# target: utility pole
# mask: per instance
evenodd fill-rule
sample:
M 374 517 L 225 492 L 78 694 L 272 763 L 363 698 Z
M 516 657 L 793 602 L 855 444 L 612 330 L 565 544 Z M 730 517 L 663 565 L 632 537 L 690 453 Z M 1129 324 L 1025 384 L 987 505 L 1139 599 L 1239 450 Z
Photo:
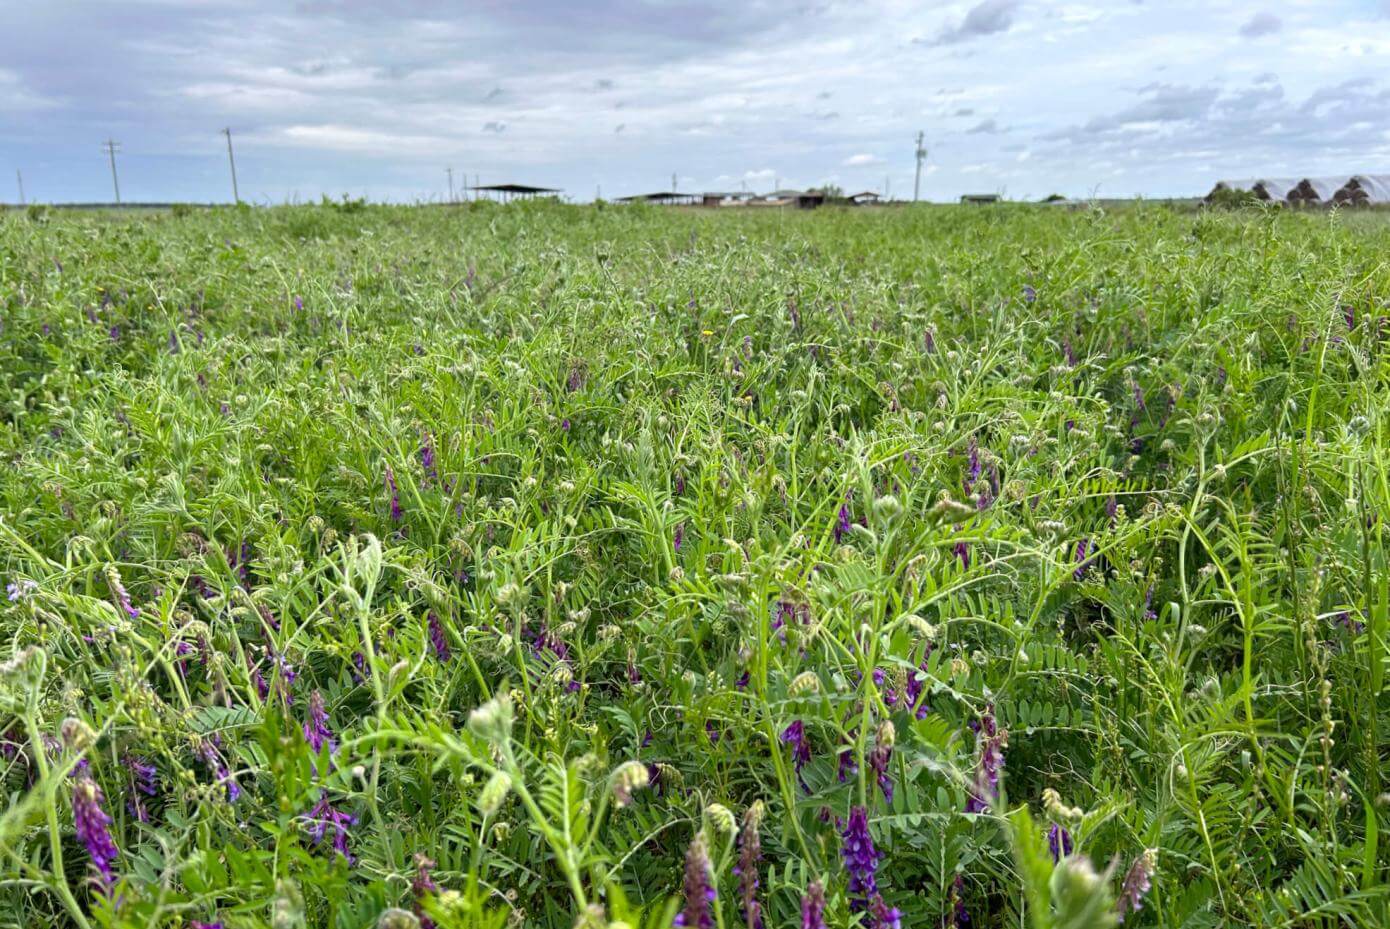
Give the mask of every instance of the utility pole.
M 671 178 L 671 190 L 673 193 L 677 191 L 677 173 L 673 171 Z
M 453 180 L 453 168 L 450 166 L 445 168 L 448 177 L 449 197 L 449 202 L 453 203 L 456 199 L 455 194 L 455 190 Z
M 914 182 L 914 194 L 913 199 L 915 203 L 919 198 L 920 183 L 922 164 L 927 155 L 927 150 L 924 146 L 924 135 L 922 131 L 918 132 L 915 154 L 916 162 L 916 170 Z
M 226 136 L 229 161 L 234 197 L 234 203 L 240 204 L 239 194 L 234 159 L 231 133 L 229 128 L 224 128 L 221 133 Z
M 885 200 L 891 200 L 891 179 L 889 176 L 885 176 L 885 191 L 884 196 Z
M 22 178 L 22 174 L 20 170 L 16 169 L 17 180 L 19 196 L 19 204 L 23 207 L 25 204 L 25 197 Z
M 116 203 L 119 205 L 121 201 L 114 154 L 119 150 L 120 143 L 114 141 L 109 138 L 103 145 L 104 150 L 108 153 L 112 175 Z

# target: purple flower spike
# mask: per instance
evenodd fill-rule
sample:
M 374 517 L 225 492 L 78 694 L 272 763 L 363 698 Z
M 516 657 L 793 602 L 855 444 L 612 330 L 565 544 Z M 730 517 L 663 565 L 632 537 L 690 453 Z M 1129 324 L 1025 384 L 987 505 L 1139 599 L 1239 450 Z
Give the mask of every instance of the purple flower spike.
M 792 759 L 799 783 L 809 794 L 809 788 L 806 784 L 802 772 L 804 767 L 812 758 L 811 750 L 802 721 L 798 720 L 787 726 L 780 735 L 780 740 L 791 747 Z
M 813 881 L 807 888 L 802 898 L 801 911 L 801 929 L 826 929 L 824 911 L 826 903 L 823 887 L 819 881 Z
M 421 853 L 416 853 L 415 858 L 417 869 L 411 886 L 413 902 L 412 909 L 419 921 L 421 929 L 435 929 L 435 922 L 424 912 L 423 901 L 439 893 L 438 886 L 431 876 L 431 869 L 435 866 L 435 862 Z
M 104 797 L 100 788 L 90 776 L 83 774 L 77 780 L 73 788 L 72 801 L 76 836 L 85 847 L 92 864 L 100 876 L 100 881 L 104 888 L 109 888 L 114 881 L 112 863 L 119 854 L 109 830 L 113 821 L 103 808 Z
M 434 611 L 430 611 L 427 617 L 428 635 L 433 649 L 438 660 L 442 663 L 448 663 L 451 659 L 451 651 L 440 618 Z
M 683 887 L 685 902 L 682 911 L 676 916 L 673 925 L 687 929 L 710 929 L 714 926 L 713 907 L 716 897 L 711 877 L 711 867 L 706 844 L 703 834 L 697 834 L 689 847 L 686 857 Z
M 426 432 L 423 436 L 419 452 L 423 471 L 426 476 L 426 485 L 428 486 L 438 479 L 435 447 L 430 433 Z
M 206 922 L 198 920 L 191 920 L 189 924 L 190 929 L 224 929 L 224 925 L 221 921 L 210 922 Z
M 158 795 L 158 773 L 154 764 L 139 756 L 125 755 L 123 760 L 130 777 L 130 781 L 127 794 L 127 810 L 133 819 L 139 822 L 150 822 L 150 813 L 145 801 L 146 797 L 152 798 Z
M 1073 843 L 1069 832 L 1066 828 L 1054 823 L 1050 827 L 1048 833 L 1048 845 L 1055 863 L 1059 862 L 1061 858 L 1068 856 L 1073 852 Z
M 761 803 L 754 805 L 745 813 L 743 827 L 739 836 L 739 856 L 733 872 L 737 875 L 741 904 L 744 912 L 746 929 L 763 929 L 761 905 L 757 897 L 760 882 L 758 864 L 762 857 L 758 827 L 762 813 Z
M 843 540 L 852 530 L 851 515 L 847 504 L 841 504 L 838 511 L 837 518 L 837 522 L 834 528 L 834 540 L 839 545 Z
M 1077 542 L 1075 554 L 1077 565 L 1073 573 L 1075 581 L 1083 581 L 1087 570 L 1092 565 L 1092 560 L 1088 557 L 1091 547 L 1091 543 L 1089 539 L 1083 538 Z
M 851 911 L 868 913 L 864 925 L 876 929 L 899 929 L 901 915 L 897 909 L 887 907 L 877 887 L 876 872 L 880 857 L 873 843 L 868 827 L 867 810 L 857 805 L 851 809 L 849 820 L 842 835 L 842 856 L 847 874 Z
M 673 547 L 675 552 L 680 553 L 683 541 L 685 528 L 684 523 L 676 525 L 673 535 Z
M 992 705 L 989 705 L 978 723 L 972 723 L 972 728 L 976 729 L 979 748 L 979 757 L 972 790 L 966 806 L 966 813 L 984 813 L 999 794 L 999 779 L 1004 766 L 1003 748 L 1007 746 L 1007 730 L 998 730 Z
M 307 816 L 310 836 L 315 846 L 320 846 L 332 830 L 331 840 L 333 849 L 350 864 L 354 861 L 349 849 L 348 844 L 350 827 L 356 824 L 357 818 L 349 814 L 335 809 L 328 797 L 327 792 L 323 791 L 318 802 Z
M 303 725 L 303 736 L 310 746 L 317 754 L 326 744 L 330 755 L 336 752 L 337 745 L 329 726 L 327 713 L 321 693 L 317 689 L 312 692 L 309 702 L 309 719 Z
M 1142 909 L 1143 899 L 1152 888 L 1152 876 L 1156 867 L 1157 852 L 1148 848 L 1134 862 L 1125 877 L 1119 897 L 1116 904 L 1116 910 L 1122 923 L 1127 913 L 1136 912 Z

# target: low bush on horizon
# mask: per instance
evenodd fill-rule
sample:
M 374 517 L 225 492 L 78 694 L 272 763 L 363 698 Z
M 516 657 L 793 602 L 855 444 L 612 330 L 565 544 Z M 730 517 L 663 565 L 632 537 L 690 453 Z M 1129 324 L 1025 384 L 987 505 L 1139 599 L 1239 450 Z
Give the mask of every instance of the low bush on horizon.
M 1021 207 L 735 212 L 526 204 L 486 209 L 387 208 L 344 203 L 155 215 L 0 215 L 0 724 L 0 926 L 389 929 L 757 927 L 1341 927 L 1390 925 L 1386 687 L 1390 224 L 1377 215 Z

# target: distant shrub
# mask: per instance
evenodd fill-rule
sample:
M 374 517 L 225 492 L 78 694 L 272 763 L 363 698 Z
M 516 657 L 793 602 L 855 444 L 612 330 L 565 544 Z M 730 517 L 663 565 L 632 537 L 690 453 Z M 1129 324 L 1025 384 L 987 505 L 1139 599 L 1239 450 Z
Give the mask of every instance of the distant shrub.
M 174 203 L 171 209 L 173 217 L 181 219 L 190 216 L 193 212 L 193 208 L 190 204 L 182 203 Z
M 351 198 L 345 192 L 337 202 L 324 195 L 321 202 L 324 207 L 329 207 L 343 213 L 357 213 L 363 211 L 367 205 L 366 197 L 356 198 Z
M 26 216 L 32 222 L 39 223 L 47 221 L 49 211 L 47 205 L 38 204 L 30 204 L 26 210 Z
M 1222 188 L 1212 192 L 1207 199 L 1207 205 L 1212 208 L 1219 209 L 1244 209 L 1264 206 L 1267 202 L 1262 200 L 1252 191 L 1238 188 Z

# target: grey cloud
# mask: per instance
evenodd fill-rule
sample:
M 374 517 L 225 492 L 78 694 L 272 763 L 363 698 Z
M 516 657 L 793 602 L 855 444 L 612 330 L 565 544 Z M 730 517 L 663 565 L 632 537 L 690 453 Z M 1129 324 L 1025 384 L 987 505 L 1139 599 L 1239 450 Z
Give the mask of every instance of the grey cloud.
M 1013 24 L 1014 16 L 1020 4 L 1020 0 L 983 0 L 968 11 L 963 19 L 958 25 L 944 29 L 929 45 L 944 45 L 964 42 L 981 37 L 1008 31 Z
M 983 120 L 967 130 L 967 134 L 995 134 L 1001 131 L 995 119 L 991 118 Z
M 1239 31 L 1241 35 L 1247 38 L 1256 38 L 1277 33 L 1282 29 L 1282 20 L 1277 16 L 1268 12 L 1258 12 L 1241 26 Z
M 506 123 L 499 121 L 488 121 L 482 125 L 482 131 L 492 133 L 500 134 L 506 130 Z

